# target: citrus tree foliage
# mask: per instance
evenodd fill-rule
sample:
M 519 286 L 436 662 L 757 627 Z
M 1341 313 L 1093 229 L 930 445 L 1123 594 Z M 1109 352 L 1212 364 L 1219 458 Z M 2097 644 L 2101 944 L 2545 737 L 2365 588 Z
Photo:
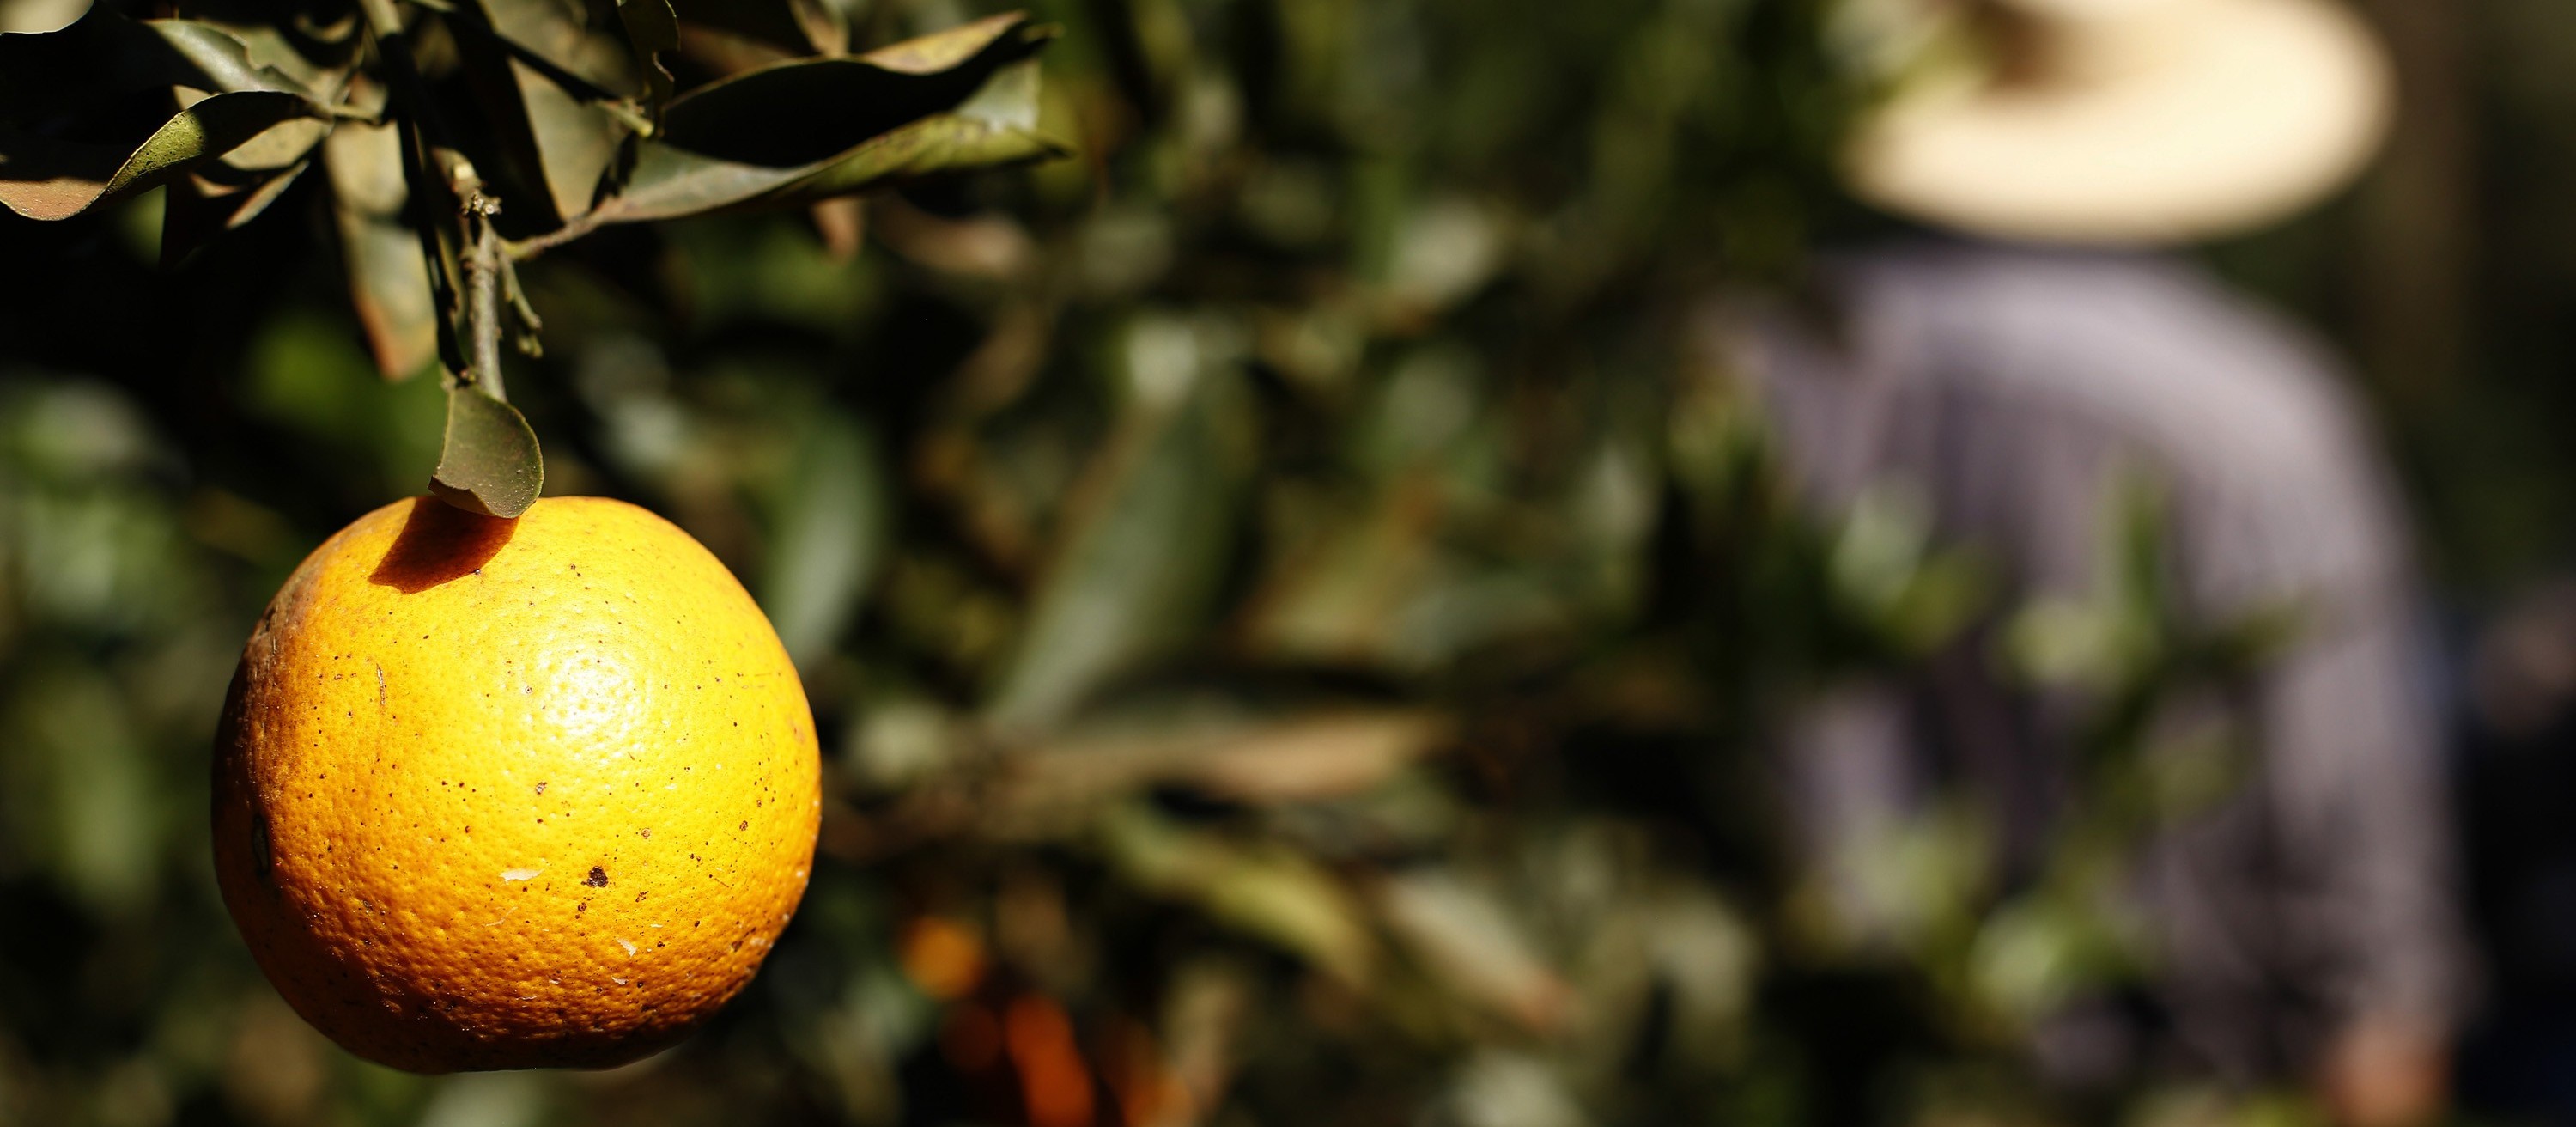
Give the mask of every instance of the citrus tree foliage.
M 61 33 L 0 38 L 0 232 L 47 263 L 10 279 L 0 321 L 0 724 L 0 1121 L 375 1123 L 1583 1124 L 1814 1121 L 2044 1108 L 2017 1061 L 2022 1019 L 2068 991 L 2117 985 L 2138 963 L 2101 896 L 2116 841 L 2089 841 L 2036 893 L 1986 888 L 1975 819 L 1945 814 L 1890 845 L 1882 875 L 1923 925 L 1891 947 L 1845 943 L 1781 863 L 1759 738 L 1787 702 L 1850 677 L 1898 677 L 1987 606 L 1972 563 L 1935 552 L 1895 499 L 1823 529 L 1790 518 L 1750 411 L 1692 339 L 1712 293 L 1794 282 L 1810 236 L 1837 217 L 1823 157 L 1854 94 L 1823 53 L 1813 0 L 1062 0 L 1023 18 L 940 1 L 313 0 L 306 5 L 184 4 L 175 20 L 94 14 Z M 677 519 L 746 579 L 801 667 L 825 738 L 827 815 L 810 895 L 755 987 L 689 1044 L 602 1076 L 404 1077 L 340 1055 L 282 1009 L 225 925 L 205 858 L 205 743 L 232 657 L 258 606 L 320 535 L 424 482 L 498 512 L 533 496 L 539 439 L 546 489 L 629 496 Z M 2176 639 L 2146 565 L 2099 607 L 2052 607 L 2012 631 L 2035 677 L 2076 679 L 2142 716 L 2171 688 L 2226 675 L 2251 647 Z M 2093 761 L 2119 827 L 2151 823 L 2166 793 L 2136 770 L 2146 725 L 2107 723 Z M 2112 533 L 2152 558 L 2152 504 Z
M 1055 153 L 1034 131 L 1036 75 L 1029 59 L 1047 33 L 1012 13 L 851 56 L 845 27 L 818 9 L 797 20 L 761 5 L 711 5 L 716 26 L 772 35 L 792 52 L 825 51 L 747 67 L 680 92 L 661 55 L 679 49 L 680 24 L 668 0 L 563 4 L 534 0 L 398 5 L 392 0 L 280 10 L 215 6 L 198 17 L 133 21 L 101 5 L 64 30 L 0 39 L 0 203 L 30 220 L 65 220 L 148 189 L 163 188 L 162 259 L 182 258 L 202 239 L 253 220 L 318 161 L 329 179 L 353 297 L 387 376 L 411 376 L 436 354 L 452 377 L 444 447 L 432 489 L 472 511 L 515 517 L 539 496 L 543 474 L 535 435 L 506 400 L 498 350 L 506 291 L 522 346 L 533 353 L 540 324 L 524 298 L 512 262 L 605 225 L 829 198 L 928 173 L 1013 163 Z

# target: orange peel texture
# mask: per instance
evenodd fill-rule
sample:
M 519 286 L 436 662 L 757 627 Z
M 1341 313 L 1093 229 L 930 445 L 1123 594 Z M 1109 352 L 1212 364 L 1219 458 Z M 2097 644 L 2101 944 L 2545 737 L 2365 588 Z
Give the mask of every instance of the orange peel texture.
M 219 723 L 214 780 L 214 856 L 224 900 L 260 966 L 299 1015 L 356 1055 L 409 1071 L 615 1066 L 673 1043 L 743 989 L 800 902 L 812 861 L 820 811 L 819 764 L 811 713 L 794 668 L 760 609 L 723 565 L 686 533 L 638 507 L 599 498 L 548 498 L 514 521 L 479 517 L 422 497 L 378 509 L 339 532 L 304 561 L 268 607 L 249 640 Z

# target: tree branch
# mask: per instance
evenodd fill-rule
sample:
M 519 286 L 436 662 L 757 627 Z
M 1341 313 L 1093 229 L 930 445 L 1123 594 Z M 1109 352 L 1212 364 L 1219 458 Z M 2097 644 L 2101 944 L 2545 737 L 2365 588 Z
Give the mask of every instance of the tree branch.
M 471 232 L 472 243 L 466 264 L 467 284 L 466 326 L 471 339 L 473 362 L 468 379 L 495 400 L 507 401 L 500 357 L 501 320 L 500 301 L 502 262 L 500 240 L 490 220 L 499 210 L 498 201 L 478 191 L 464 203 L 464 219 Z

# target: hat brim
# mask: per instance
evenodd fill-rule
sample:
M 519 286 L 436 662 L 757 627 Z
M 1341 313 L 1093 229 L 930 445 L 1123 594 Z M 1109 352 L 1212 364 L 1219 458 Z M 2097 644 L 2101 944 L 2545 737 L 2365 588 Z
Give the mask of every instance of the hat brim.
M 1846 152 L 1847 175 L 1856 194 L 1876 206 L 1963 231 L 2015 239 L 2139 245 L 2195 241 L 2261 227 L 2307 207 L 2360 171 L 2385 133 L 2393 95 L 2389 64 L 2369 30 L 2350 12 L 2325 0 L 2233 0 L 2208 6 L 2192 49 L 2124 76 L 2078 88 L 1984 84 L 1902 92 L 1861 125 Z

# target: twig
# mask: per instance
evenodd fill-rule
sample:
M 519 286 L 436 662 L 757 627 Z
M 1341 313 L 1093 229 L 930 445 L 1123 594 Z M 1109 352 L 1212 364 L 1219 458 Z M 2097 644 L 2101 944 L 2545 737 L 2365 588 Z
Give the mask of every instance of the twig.
M 482 190 L 481 180 L 469 161 L 452 146 L 408 49 L 407 34 L 393 0 L 358 0 L 392 84 L 395 103 L 426 155 L 439 162 L 443 185 L 457 203 L 463 230 L 464 312 L 471 360 L 462 376 L 492 398 L 506 402 L 505 382 L 500 361 L 502 246 L 491 219 L 500 212 L 500 201 Z M 416 193 L 430 186 L 418 161 L 406 160 L 406 177 Z M 436 274 L 442 258 L 434 234 L 423 228 L 424 249 Z
M 395 97 L 401 102 L 404 113 L 432 146 L 450 146 L 443 123 L 438 117 L 408 48 L 407 33 L 392 0 L 358 0 L 387 72 Z
M 510 258 L 522 261 L 531 259 L 548 250 L 576 240 L 593 232 L 601 226 L 600 211 L 594 210 L 572 218 L 556 230 L 507 243 L 506 249 Z
M 514 338 L 521 353 L 532 358 L 543 356 L 540 335 L 544 324 L 527 295 L 505 240 L 498 258 L 503 282 L 503 295 L 515 313 L 518 330 Z
M 453 190 L 454 169 L 441 168 L 435 180 L 428 165 L 440 151 L 453 152 L 445 128 L 408 48 L 408 33 L 392 0 L 357 0 L 391 91 L 385 117 L 400 126 L 400 146 L 405 183 L 414 199 L 416 222 L 412 225 L 419 238 L 436 300 L 443 311 L 456 309 L 459 287 L 448 245 L 455 233 L 433 217 L 445 209 L 433 205 L 442 189 Z M 451 314 L 437 318 L 439 349 L 442 361 L 452 370 L 471 367 Z
M 472 230 L 472 249 L 466 264 L 467 284 L 467 329 L 472 339 L 473 363 L 469 378 L 478 388 L 496 400 L 507 401 L 500 359 L 502 270 L 501 243 L 490 218 L 500 210 L 498 200 L 478 192 L 464 202 L 465 221 Z

